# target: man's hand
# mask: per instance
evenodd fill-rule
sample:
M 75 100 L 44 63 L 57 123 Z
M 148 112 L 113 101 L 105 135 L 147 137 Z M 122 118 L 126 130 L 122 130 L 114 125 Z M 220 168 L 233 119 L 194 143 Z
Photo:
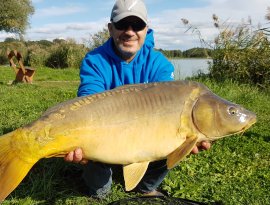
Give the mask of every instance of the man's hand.
M 76 148 L 75 150 L 68 153 L 64 158 L 65 161 L 70 162 L 78 163 L 83 164 L 83 165 L 88 163 L 88 160 L 84 159 L 83 157 L 83 153 L 81 148 Z
M 206 141 L 203 141 L 199 146 L 195 146 L 191 152 L 193 154 L 198 154 L 200 150 L 206 150 L 210 149 L 211 145 L 211 143 Z

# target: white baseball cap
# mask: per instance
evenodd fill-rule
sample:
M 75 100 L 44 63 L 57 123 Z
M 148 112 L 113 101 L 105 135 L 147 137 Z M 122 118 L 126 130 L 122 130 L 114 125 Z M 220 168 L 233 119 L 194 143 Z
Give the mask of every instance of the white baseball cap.
M 115 23 L 129 16 L 135 16 L 139 18 L 145 22 L 147 25 L 147 10 L 143 0 L 117 0 L 114 5 L 111 14 L 111 21 Z

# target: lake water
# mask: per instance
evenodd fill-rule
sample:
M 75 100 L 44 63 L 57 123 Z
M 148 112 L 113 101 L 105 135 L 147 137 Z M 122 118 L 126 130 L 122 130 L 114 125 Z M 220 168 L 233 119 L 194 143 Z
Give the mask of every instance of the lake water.
M 195 75 L 199 72 L 207 74 L 209 72 L 208 68 L 209 64 L 207 63 L 211 62 L 211 59 L 170 59 L 175 68 L 175 73 L 174 71 L 175 79 L 176 80 L 183 80 L 187 77 L 191 77 Z

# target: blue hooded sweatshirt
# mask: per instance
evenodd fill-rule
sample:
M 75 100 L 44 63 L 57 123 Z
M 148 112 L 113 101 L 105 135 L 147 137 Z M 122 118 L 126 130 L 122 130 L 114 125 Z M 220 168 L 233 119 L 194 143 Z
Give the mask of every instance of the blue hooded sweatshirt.
M 87 53 L 81 64 L 80 73 L 81 84 L 80 84 L 77 95 L 79 96 L 83 96 L 100 92 L 107 90 L 113 89 L 113 88 L 127 84 L 144 83 L 166 81 L 172 81 L 173 77 L 174 67 L 165 57 L 162 53 L 154 50 L 154 45 L 153 30 L 149 29 L 144 43 L 141 49 L 137 53 L 133 60 L 128 63 L 116 55 L 113 49 L 113 39 L 111 38 L 101 46 L 92 51 Z

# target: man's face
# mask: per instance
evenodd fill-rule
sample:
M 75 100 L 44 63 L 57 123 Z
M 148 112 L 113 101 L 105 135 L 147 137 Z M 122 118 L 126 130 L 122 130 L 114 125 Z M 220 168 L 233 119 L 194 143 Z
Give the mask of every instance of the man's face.
M 115 51 L 122 59 L 127 61 L 128 62 L 129 62 L 133 59 L 144 43 L 148 27 L 146 25 L 140 18 L 134 16 L 130 16 L 123 19 L 116 23 L 110 23 L 109 22 L 108 27 L 110 34 L 114 41 Z

